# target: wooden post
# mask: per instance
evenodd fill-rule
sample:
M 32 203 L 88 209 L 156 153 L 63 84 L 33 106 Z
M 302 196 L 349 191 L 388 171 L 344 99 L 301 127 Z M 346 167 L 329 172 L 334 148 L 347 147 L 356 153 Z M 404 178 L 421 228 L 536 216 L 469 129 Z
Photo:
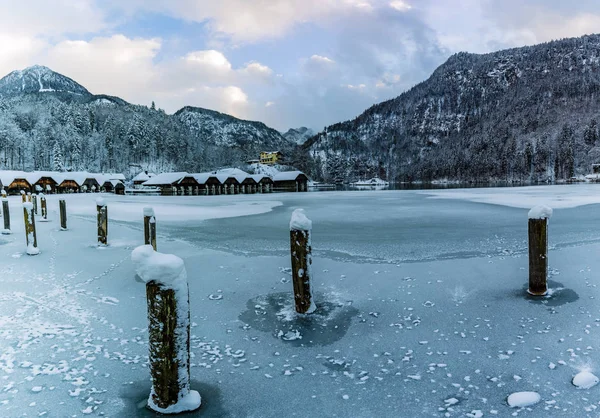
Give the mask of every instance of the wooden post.
M 548 237 L 547 230 L 548 220 L 552 214 L 552 209 L 545 206 L 536 206 L 529 211 L 528 219 L 529 257 L 529 282 L 528 293 L 535 296 L 541 296 L 546 295 L 547 291 L 548 251 Z
M 145 207 L 143 211 L 144 215 L 144 241 L 145 245 L 151 245 L 155 251 L 157 251 L 156 236 L 156 221 L 154 213 L 153 208 L 149 207 Z
M 26 194 L 24 190 L 21 190 L 20 193 L 21 193 L 22 203 L 26 203 L 27 199 Z
M 40 194 L 41 212 L 42 217 L 41 221 L 45 222 L 48 221 L 47 214 L 47 204 L 46 199 L 44 193 Z
M 37 195 L 33 194 L 35 195 L 32 195 L 32 201 L 35 214 L 37 215 L 39 214 L 37 200 Z
M 293 212 L 290 225 L 291 263 L 295 304 L 296 312 L 303 314 L 315 312 L 316 308 L 313 299 L 310 285 L 312 257 L 311 239 L 310 235 L 312 227 L 312 223 L 305 215 L 303 209 L 297 209 Z
M 2 208 L 4 220 L 4 230 L 1 232 L 4 234 L 10 234 L 11 232 L 10 227 L 11 229 L 10 222 L 10 215 L 9 204 L 6 192 L 5 190 L 2 190 Z
M 27 192 L 27 202 L 32 202 L 32 194 L 31 192 Z
M 97 206 L 97 212 L 98 234 L 98 245 L 107 245 L 108 220 L 107 213 L 107 207 L 105 202 L 103 198 L 99 198 L 96 200 Z
M 189 292 L 185 267 L 183 261 L 177 256 L 156 253 L 150 245 L 144 245 L 135 249 L 132 254 L 132 260 L 136 266 L 137 273 L 146 283 L 148 317 L 149 365 L 152 382 L 152 387 L 147 404 L 150 409 L 162 413 L 172 413 L 192 411 L 200 407 L 201 398 L 199 393 L 190 389 L 190 323 Z
M 66 202 L 64 199 L 60 199 L 62 200 L 59 200 L 59 206 L 61 230 L 65 231 L 66 229 L 67 231 L 67 217 L 66 206 Z
M 39 254 L 39 250 L 37 247 L 37 240 L 33 207 L 33 204 L 30 202 L 23 203 L 24 216 L 25 232 L 26 234 L 27 252 L 28 255 L 35 255 Z

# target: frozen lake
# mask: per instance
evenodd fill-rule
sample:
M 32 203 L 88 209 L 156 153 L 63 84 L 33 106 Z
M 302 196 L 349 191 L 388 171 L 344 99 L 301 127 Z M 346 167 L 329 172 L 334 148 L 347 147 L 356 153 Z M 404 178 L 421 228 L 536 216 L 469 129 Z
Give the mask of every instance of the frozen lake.
M 158 217 L 158 250 L 183 257 L 188 271 L 192 321 L 192 387 L 203 395 L 203 407 L 191 417 L 300 417 L 533 416 L 597 416 L 600 400 L 597 387 L 582 391 L 571 384 L 573 376 L 584 369 L 598 374 L 597 352 L 600 348 L 597 277 L 600 270 L 600 186 L 580 185 L 500 189 L 417 191 L 348 192 L 199 197 L 136 197 L 106 196 L 109 209 L 109 248 L 95 248 L 94 200 L 92 195 L 67 196 L 71 230 L 57 231 L 57 196 L 48 197 L 52 222 L 38 224 L 40 256 L 24 256 L 24 235 L 18 200 L 11 198 L 14 235 L 2 236 L 0 281 L 0 416 L 7 416 L 154 416 L 144 408 L 150 386 L 147 362 L 146 306 L 144 285 L 137 280 L 129 257 L 132 249 L 141 244 L 141 208 L 152 205 Z M 289 221 L 292 211 L 301 206 L 313 221 L 314 286 L 319 311 L 307 319 L 293 315 L 289 266 Z M 526 296 L 527 272 L 527 210 L 538 202 L 557 208 L 550 222 L 550 298 L 534 299 Z M 511 393 L 530 390 L 541 394 L 540 403 L 523 409 L 509 407 L 506 400 Z

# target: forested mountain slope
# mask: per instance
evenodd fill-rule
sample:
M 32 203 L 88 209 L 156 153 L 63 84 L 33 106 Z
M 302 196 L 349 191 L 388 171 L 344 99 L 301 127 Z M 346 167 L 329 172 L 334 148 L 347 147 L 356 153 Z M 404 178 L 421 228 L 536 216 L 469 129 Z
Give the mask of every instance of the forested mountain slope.
M 306 166 L 316 178 L 331 181 L 345 181 L 376 175 L 399 181 L 444 179 L 488 181 L 493 179 L 546 181 L 590 172 L 592 163 L 600 162 L 597 121 L 600 117 L 600 35 L 592 35 L 480 55 L 465 53 L 455 54 L 433 72 L 430 78 L 394 99 L 375 105 L 353 120 L 331 125 L 302 145 L 315 160 Z
M 247 159 L 256 159 L 261 150 L 279 149 L 289 153 L 295 146 L 276 131 L 259 122 L 246 121 L 206 109 L 185 107 L 174 115 L 169 115 L 154 106 L 149 107 L 130 104 L 119 98 L 105 95 L 94 95 L 71 79 L 42 66 L 34 66 L 21 71 L 15 71 L 0 80 L 0 169 L 41 170 L 75 170 L 128 172 L 143 169 L 159 172 L 172 170 L 193 172 L 213 169 L 223 166 L 243 164 Z

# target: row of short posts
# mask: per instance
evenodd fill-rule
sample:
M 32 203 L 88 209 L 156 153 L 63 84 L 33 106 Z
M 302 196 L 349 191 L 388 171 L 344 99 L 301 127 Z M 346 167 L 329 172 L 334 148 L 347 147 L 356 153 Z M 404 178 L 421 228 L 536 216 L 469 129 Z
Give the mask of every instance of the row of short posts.
M 35 255 L 39 254 L 39 250 L 37 240 L 37 234 L 35 220 L 35 216 L 38 212 L 37 196 L 21 191 L 22 199 L 26 240 L 27 250 L 27 255 Z M 11 234 L 10 217 L 10 212 L 8 199 L 6 191 L 2 189 L 2 211 L 4 219 L 4 228 L 2 231 L 3 234 Z M 67 220 L 66 203 L 64 199 L 59 200 L 61 230 L 67 230 Z M 47 202 L 44 194 L 40 193 L 41 218 L 40 221 L 45 222 L 49 221 L 47 207 Z

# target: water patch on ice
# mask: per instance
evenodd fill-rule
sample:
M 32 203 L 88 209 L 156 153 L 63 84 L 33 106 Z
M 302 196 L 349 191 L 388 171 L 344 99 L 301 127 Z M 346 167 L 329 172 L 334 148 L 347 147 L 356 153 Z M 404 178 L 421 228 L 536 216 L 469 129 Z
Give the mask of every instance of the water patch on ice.
M 544 305 L 550 307 L 560 306 L 577 301 L 579 299 L 579 295 L 573 290 L 567 288 L 561 283 L 550 280 L 547 281 L 548 287 L 548 293 L 544 296 L 534 296 L 527 293 L 527 285 L 523 286 L 523 291 L 519 293 L 519 297 L 523 297 L 531 303 Z
M 316 292 L 315 296 L 317 307 L 317 311 L 309 315 L 300 315 L 295 312 L 292 292 L 276 293 L 258 297 L 248 301 L 246 310 L 240 314 L 239 319 L 251 327 L 264 332 L 269 332 L 276 338 L 296 346 L 312 346 L 317 345 L 322 346 L 331 344 L 343 338 L 352 322 L 352 318 L 358 315 L 359 311 L 351 306 L 350 302 L 340 300 L 337 295 Z

